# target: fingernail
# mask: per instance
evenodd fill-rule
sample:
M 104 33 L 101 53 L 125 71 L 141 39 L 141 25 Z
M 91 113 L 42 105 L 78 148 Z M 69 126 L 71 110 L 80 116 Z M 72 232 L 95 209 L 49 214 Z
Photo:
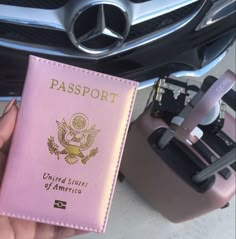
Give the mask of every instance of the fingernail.
M 8 111 L 9 113 L 9 111 L 12 107 L 15 103 L 16 105 L 16 98 L 14 97 L 8 104 L 5 109 L 4 108 L 3 114 L 6 114 Z

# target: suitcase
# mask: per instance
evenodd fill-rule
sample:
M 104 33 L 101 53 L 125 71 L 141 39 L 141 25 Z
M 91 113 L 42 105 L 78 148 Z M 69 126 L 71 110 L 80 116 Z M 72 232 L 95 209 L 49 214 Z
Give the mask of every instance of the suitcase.
M 235 139 L 229 136 L 235 129 L 235 120 L 227 114 L 224 117 L 224 126 L 218 127 L 217 123 L 222 116 L 217 116 L 216 121 L 217 127 L 212 127 L 212 123 L 201 128 L 195 129 L 204 115 L 206 115 L 216 102 L 232 87 L 235 77 L 232 73 L 227 72 L 205 92 L 201 91 L 195 94 L 194 98 L 181 110 L 178 106 L 179 113 L 178 117 L 182 118 L 182 121 L 175 120 L 169 121 L 170 117 L 163 118 L 163 111 L 157 116 L 153 117 L 153 108 L 158 109 L 153 104 L 145 110 L 143 114 L 131 125 L 128 135 L 121 165 L 121 173 L 130 184 L 134 186 L 139 193 L 156 209 L 165 217 L 171 221 L 177 223 L 192 219 L 217 209 L 226 207 L 231 198 L 235 195 Z M 224 132 L 226 128 L 231 130 L 227 132 Z M 199 134 L 198 130 L 202 131 L 203 135 Z M 216 89 L 217 93 L 212 95 Z M 171 114 L 175 115 L 172 109 Z

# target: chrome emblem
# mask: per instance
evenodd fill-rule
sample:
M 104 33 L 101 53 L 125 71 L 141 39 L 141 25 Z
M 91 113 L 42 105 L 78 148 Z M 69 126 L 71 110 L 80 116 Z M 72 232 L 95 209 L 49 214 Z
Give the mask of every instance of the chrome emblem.
M 72 22 L 69 36 L 75 46 L 81 50 L 87 53 L 94 54 L 103 54 L 110 51 L 124 42 L 129 32 L 130 24 L 127 13 L 122 7 L 113 5 L 108 3 L 106 4 L 99 4 L 91 6 L 76 14 Z

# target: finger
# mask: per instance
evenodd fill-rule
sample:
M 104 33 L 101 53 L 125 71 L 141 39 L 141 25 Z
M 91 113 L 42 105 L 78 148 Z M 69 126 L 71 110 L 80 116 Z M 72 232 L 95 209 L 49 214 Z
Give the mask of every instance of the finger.
M 3 154 L 0 150 L 0 190 L 1 188 L 1 184 L 4 173 L 6 161 L 7 158 L 5 154 Z
M 74 229 L 69 228 L 57 227 L 55 232 L 55 236 L 54 239 L 63 239 L 78 235 L 81 235 L 87 233 L 87 232 Z
M 4 110 L 3 113 L 4 114 L 5 114 L 11 109 L 12 105 L 16 103 L 16 98 L 13 98 L 7 105 Z
M 37 223 L 37 225 L 35 237 L 34 239 L 54 239 L 55 234 L 56 226 L 54 226 L 46 224 L 41 223 Z
M 15 238 L 13 239 L 31 239 L 35 238 L 36 228 L 36 223 L 31 221 L 24 220 L 13 218 L 9 218 L 11 225 L 15 235 Z
M 37 223 L 37 225 L 36 234 L 34 239 L 63 239 L 74 236 L 79 235 L 87 233 L 86 232 L 73 229 L 56 226 L 49 225 L 45 224 Z
M 16 105 L 14 103 L 11 108 L 0 118 L 0 148 L 2 148 L 5 143 L 9 140 L 14 130 L 15 125 L 16 121 L 17 115 L 18 110 Z
M 14 231 L 13 231 L 9 218 L 5 217 L 1 217 L 0 215 L 0 226 L 1 238 L 14 239 L 15 239 Z

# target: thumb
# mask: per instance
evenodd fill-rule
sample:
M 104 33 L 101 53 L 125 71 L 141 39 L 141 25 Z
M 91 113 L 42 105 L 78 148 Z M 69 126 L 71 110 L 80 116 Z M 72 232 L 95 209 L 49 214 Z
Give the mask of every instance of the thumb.
M 5 143 L 9 140 L 14 130 L 15 125 L 17 116 L 18 109 L 17 108 L 15 99 L 13 99 L 8 105 L 5 110 L 5 112 L 1 118 L 0 119 L 0 148 L 2 148 Z

